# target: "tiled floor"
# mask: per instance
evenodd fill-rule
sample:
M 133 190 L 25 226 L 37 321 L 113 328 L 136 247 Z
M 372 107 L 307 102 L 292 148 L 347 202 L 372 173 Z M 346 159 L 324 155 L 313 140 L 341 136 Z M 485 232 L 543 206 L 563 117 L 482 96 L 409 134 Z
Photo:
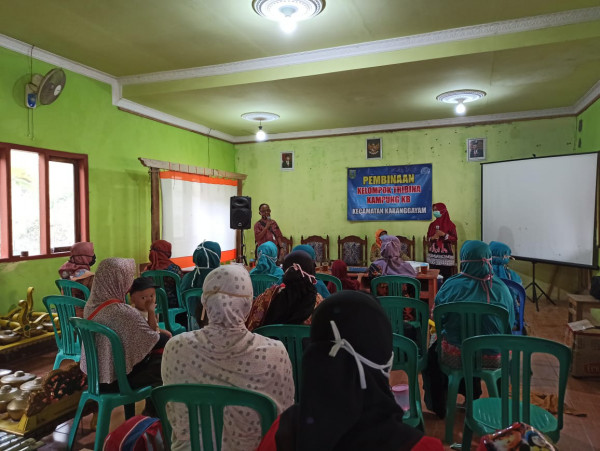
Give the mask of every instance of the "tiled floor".
M 561 451 L 577 451 L 600 450 L 600 379 L 577 379 L 570 377 L 565 400 L 577 411 L 587 416 L 564 415 L 564 426 L 558 446 Z M 525 318 L 528 323 L 530 335 L 561 341 L 565 341 L 566 333 L 567 303 L 564 301 L 555 306 L 542 299 L 540 303 L 540 312 L 535 312 L 535 304 L 527 302 Z M 545 392 L 557 375 L 555 363 L 551 359 L 545 357 L 536 360 L 533 370 L 533 385 L 538 391 Z M 51 369 L 55 355 L 51 353 L 31 359 L 25 359 L 5 365 L 11 369 L 21 369 L 42 375 Z M 43 438 L 46 445 L 41 449 L 48 450 L 60 450 L 65 449 L 71 422 L 67 422 L 56 428 L 55 432 Z M 93 449 L 94 433 L 90 428 L 91 414 L 83 419 L 83 426 L 78 431 L 75 449 Z M 424 408 L 424 413 L 427 435 L 443 438 L 445 423 Z M 459 409 L 455 419 L 454 438 L 458 442 L 462 436 L 464 412 Z M 123 410 L 119 408 L 114 411 L 111 421 L 111 430 L 124 420 Z M 392 374 L 392 383 L 401 383 L 403 373 Z M 137 407 L 139 413 L 143 406 L 141 402 Z

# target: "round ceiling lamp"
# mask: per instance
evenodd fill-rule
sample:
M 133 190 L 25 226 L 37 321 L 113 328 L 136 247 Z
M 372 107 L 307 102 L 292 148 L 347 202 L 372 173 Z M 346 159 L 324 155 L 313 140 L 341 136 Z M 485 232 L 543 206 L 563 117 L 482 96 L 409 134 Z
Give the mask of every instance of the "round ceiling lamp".
M 460 115 L 465 114 L 466 108 L 464 104 L 478 100 L 481 98 L 486 96 L 486 92 L 479 90 L 465 89 L 460 90 L 456 90 L 445 92 L 441 94 L 436 97 L 437 100 L 442 102 L 456 104 L 455 112 Z
M 262 126 L 262 122 L 267 122 L 276 120 L 280 118 L 280 116 L 274 113 L 264 112 L 249 112 L 241 115 L 242 118 L 250 121 L 259 122 L 258 130 L 256 133 L 256 141 L 265 141 L 268 137 Z
M 325 0 L 253 0 L 252 6 L 256 13 L 268 19 L 278 22 L 282 30 L 287 33 L 293 32 L 296 28 L 297 22 L 314 17 L 321 13 L 325 7 Z

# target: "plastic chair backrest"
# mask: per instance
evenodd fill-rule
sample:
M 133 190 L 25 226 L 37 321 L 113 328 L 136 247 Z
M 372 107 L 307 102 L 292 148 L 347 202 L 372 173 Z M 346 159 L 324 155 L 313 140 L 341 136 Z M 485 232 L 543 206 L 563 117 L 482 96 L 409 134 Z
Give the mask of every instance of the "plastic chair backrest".
M 392 325 L 392 332 L 406 337 L 405 332 L 404 309 L 413 309 L 415 314 L 415 323 L 418 324 L 417 331 L 417 339 L 416 343 L 418 347 L 420 357 L 423 358 L 427 355 L 427 340 L 429 313 L 428 310 L 429 308 L 427 303 L 418 299 L 409 298 L 400 296 L 382 296 L 378 298 Z
M 88 387 L 88 392 L 96 396 L 100 395 L 99 367 L 98 354 L 96 346 L 96 338 L 104 337 L 109 340 L 111 346 L 114 368 L 118 383 L 120 393 L 124 395 L 130 395 L 134 393 L 129 384 L 127 377 L 123 347 L 120 338 L 117 333 L 108 327 L 93 321 L 80 318 L 72 317 L 69 320 L 79 335 L 85 351 Z
M 316 272 L 315 276 L 318 280 L 322 280 L 327 286 L 327 282 L 331 282 L 336 286 L 336 290 L 337 292 L 342 291 L 343 287 L 342 286 L 341 280 L 334 276 L 329 274 Z
M 571 350 L 563 344 L 549 340 L 535 337 L 508 335 L 478 336 L 467 339 L 463 342 L 462 349 L 463 368 L 465 376 L 467 398 L 466 411 L 470 421 L 474 421 L 473 416 L 473 384 L 472 379 L 474 372 L 483 367 L 481 360 L 481 354 L 483 350 L 492 349 L 497 350 L 501 355 L 501 412 L 494 412 L 501 415 L 501 427 L 506 428 L 516 421 L 531 424 L 530 386 L 532 373 L 531 368 L 531 356 L 538 353 L 549 354 L 557 358 L 559 363 L 558 386 L 558 397 L 557 432 L 561 430 L 563 426 L 564 399 L 571 359 Z M 509 415 L 509 403 L 511 407 Z
M 414 296 L 415 299 L 420 299 L 421 285 L 419 280 L 411 277 L 395 275 L 385 275 L 373 278 L 371 281 L 371 293 L 375 296 L 377 296 L 377 286 L 383 284 L 387 284 L 388 288 L 388 296 L 403 296 L 403 285 L 409 285 L 413 286 L 415 291 Z
M 518 311 L 519 315 L 517 319 L 518 323 L 517 322 L 518 329 L 511 332 L 515 335 L 522 335 L 523 331 L 524 323 L 524 312 L 526 297 L 526 293 L 524 287 L 520 284 L 512 280 L 508 279 L 500 278 L 507 286 L 511 292 L 512 295 L 517 297 L 518 306 L 519 308 L 514 311 Z
M 51 295 L 43 298 L 43 302 L 50 316 L 58 348 L 65 354 L 70 355 L 80 354 L 80 348 L 77 335 L 68 319 L 76 315 L 75 307 L 85 308 L 86 301 L 74 297 L 61 295 Z M 55 322 L 52 320 L 53 313 L 57 313 L 61 331 L 59 335 Z
M 250 274 L 250 276 L 253 288 L 253 295 L 255 298 L 261 294 L 267 289 L 276 283 L 278 279 L 278 277 L 272 275 L 266 274 Z
M 175 283 L 175 287 L 178 305 L 180 309 L 185 307 L 182 300 L 181 291 L 181 277 L 177 274 L 173 272 L 165 270 L 147 270 L 140 275 L 143 277 L 152 277 L 157 285 L 165 291 L 165 279 L 171 278 Z
M 417 366 L 418 350 L 416 344 L 411 340 L 394 332 L 393 337 L 393 349 L 394 355 L 392 365 L 392 370 L 401 370 L 405 372 L 408 378 L 409 392 L 409 416 L 413 418 L 418 418 L 420 414 L 420 410 L 417 406 L 417 401 L 416 396 L 418 384 Z
M 196 312 L 197 304 L 201 302 L 202 291 L 203 292 L 202 288 L 192 288 L 183 292 L 182 295 L 183 301 L 186 308 L 188 319 L 188 331 L 198 330 L 200 327 L 196 319 Z
M 169 308 L 167 295 L 164 289 L 160 288 L 156 288 L 156 312 L 159 316 L 159 321 L 164 324 L 164 328 L 172 334 L 175 335 L 172 324 L 171 324 L 168 312 Z
M 278 325 L 269 325 L 256 328 L 253 332 L 267 337 L 279 340 L 283 343 L 287 351 L 291 361 L 295 388 L 295 396 L 296 400 L 300 400 L 300 393 L 302 374 L 303 340 L 308 339 L 310 335 L 310 326 L 304 325 L 294 325 L 280 324 Z
M 240 406 L 252 408 L 259 414 L 261 423 L 262 435 L 266 433 L 277 416 L 276 404 L 268 397 L 259 393 L 235 387 L 200 384 L 175 384 L 154 388 L 151 396 L 163 426 L 163 436 L 167 443 L 166 449 L 170 449 L 172 429 L 168 420 L 166 407 L 167 403 L 181 403 L 187 407 L 189 427 L 189 439 L 192 450 L 217 451 L 221 449 L 224 411 L 225 406 Z M 199 446 L 201 434 L 203 447 Z
M 89 298 L 90 292 L 88 288 L 84 285 L 80 283 L 66 279 L 58 279 L 54 282 L 62 295 L 74 297 L 72 295 L 72 290 L 75 289 L 79 290 L 83 293 L 85 302 Z
M 484 335 L 484 327 L 489 316 L 497 317 L 504 326 L 504 333 L 510 333 L 509 314 L 507 310 L 502 307 L 485 303 L 477 302 L 456 302 L 438 306 L 434 308 L 433 313 L 437 334 L 437 339 L 441 341 L 445 315 L 458 315 L 459 319 L 460 327 L 458 331 L 460 344 L 466 339 L 475 336 Z M 442 346 L 437 346 L 438 355 L 440 368 L 445 372 L 452 370 L 445 363 L 442 355 L 443 351 Z

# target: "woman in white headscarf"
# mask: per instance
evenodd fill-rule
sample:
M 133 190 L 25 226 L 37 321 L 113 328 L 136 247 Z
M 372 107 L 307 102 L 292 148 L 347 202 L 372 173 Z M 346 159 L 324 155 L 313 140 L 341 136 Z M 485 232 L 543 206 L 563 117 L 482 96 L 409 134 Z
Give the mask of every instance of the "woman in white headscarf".
M 237 387 L 252 390 L 270 397 L 276 403 L 279 414 L 294 403 L 294 387 L 291 364 L 286 350 L 281 342 L 249 332 L 245 325 L 252 303 L 253 295 L 252 285 L 248 272 L 243 266 L 232 264 L 214 269 L 204 280 L 202 302 L 209 320 L 209 325 L 201 329 L 181 334 L 169 340 L 163 355 L 162 376 L 165 384 L 198 383 Z M 240 407 L 226 408 L 222 445 L 222 451 L 245 451 L 255 449 L 259 444 L 261 437 L 260 419 L 252 409 Z M 190 450 L 188 419 L 185 406 L 170 404 L 168 408 L 168 416 L 173 429 L 172 438 L 172 451 Z

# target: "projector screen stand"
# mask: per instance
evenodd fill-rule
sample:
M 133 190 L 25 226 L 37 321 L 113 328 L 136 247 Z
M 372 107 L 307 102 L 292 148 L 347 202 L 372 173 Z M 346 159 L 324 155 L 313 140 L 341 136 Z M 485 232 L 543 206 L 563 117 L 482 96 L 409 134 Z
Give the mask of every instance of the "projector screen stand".
M 536 307 L 536 311 L 539 311 L 539 306 L 538 301 L 542 294 L 544 296 L 554 305 L 557 305 L 536 282 L 535 275 L 535 270 L 536 262 L 532 261 L 533 268 L 532 271 L 532 282 L 528 284 L 525 288 L 526 291 L 531 285 L 532 289 L 532 294 L 531 298 L 532 302 L 535 302 Z M 542 293 L 538 298 L 536 288 Z

